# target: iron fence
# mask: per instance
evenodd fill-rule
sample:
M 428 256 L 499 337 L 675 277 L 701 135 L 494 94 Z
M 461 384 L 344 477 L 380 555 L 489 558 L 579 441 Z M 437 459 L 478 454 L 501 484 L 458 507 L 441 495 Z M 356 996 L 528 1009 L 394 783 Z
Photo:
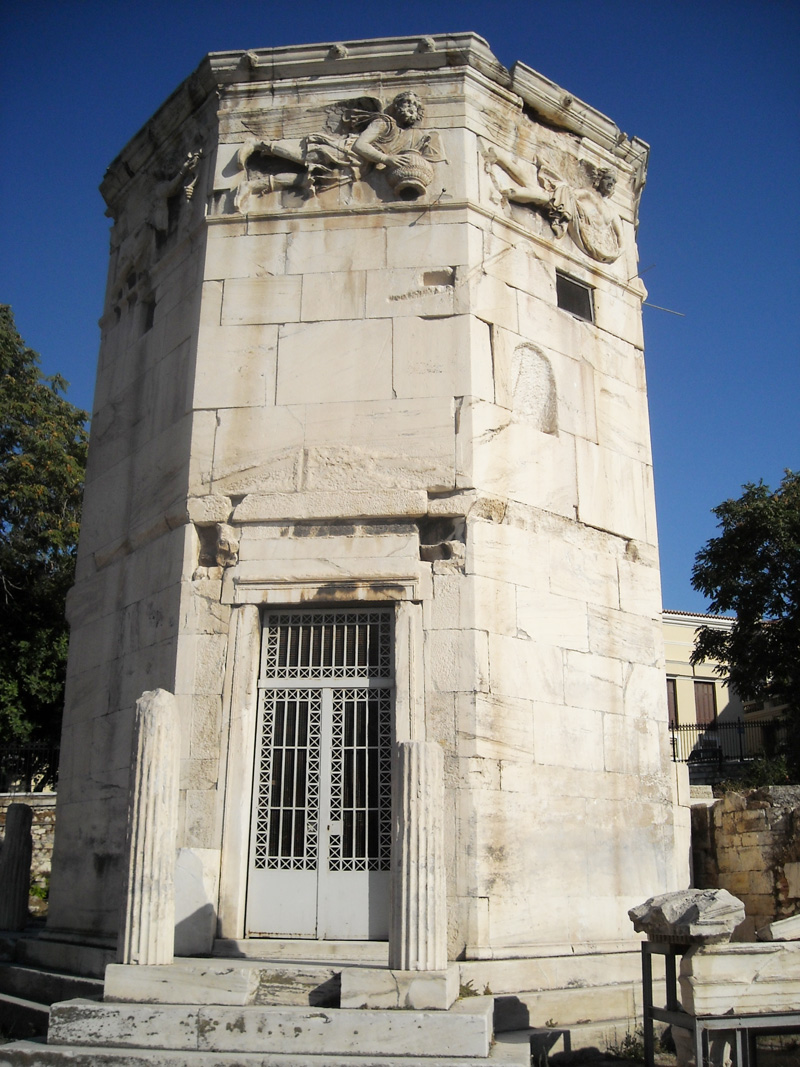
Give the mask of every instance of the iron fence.
M 60 748 L 44 742 L 30 742 L 32 743 L 0 746 L 0 792 L 11 793 L 36 792 L 56 788 Z
M 670 725 L 670 732 L 673 761 L 686 763 L 737 762 L 760 758 L 770 758 L 779 754 L 787 738 L 787 727 L 784 719 L 775 719 L 751 722 L 740 720 L 733 722 L 714 722 L 706 724 L 692 724 Z

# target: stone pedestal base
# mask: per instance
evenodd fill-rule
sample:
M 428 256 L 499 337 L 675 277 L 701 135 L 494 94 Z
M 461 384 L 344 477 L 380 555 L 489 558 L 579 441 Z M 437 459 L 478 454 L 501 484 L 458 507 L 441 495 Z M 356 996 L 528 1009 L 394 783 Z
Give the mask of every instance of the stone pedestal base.
M 682 1007 L 695 1016 L 767 1012 L 797 1011 L 800 1004 L 800 942 L 778 943 L 736 943 L 702 946 L 689 950 L 682 958 L 680 968 L 680 986 Z

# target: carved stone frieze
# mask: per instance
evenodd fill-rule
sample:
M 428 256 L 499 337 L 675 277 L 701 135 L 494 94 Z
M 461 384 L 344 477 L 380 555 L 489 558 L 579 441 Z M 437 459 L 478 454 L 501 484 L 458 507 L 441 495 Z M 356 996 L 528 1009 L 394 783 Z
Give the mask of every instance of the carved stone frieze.
M 238 154 L 238 165 L 244 173 L 234 202 L 238 211 L 249 213 L 259 198 L 276 191 L 291 190 L 305 198 L 315 197 L 325 190 L 362 181 L 373 171 L 383 172 L 392 199 L 415 200 L 424 194 L 434 177 L 434 163 L 445 161 L 439 133 L 418 128 L 424 118 L 424 105 L 416 93 L 408 91 L 397 95 L 386 108 L 375 97 L 362 97 L 337 103 L 327 108 L 326 129 L 297 138 L 268 139 L 262 135 L 266 126 L 252 119 L 244 124 L 254 136 L 248 139 Z
M 607 201 L 614 191 L 616 176 L 610 169 L 597 167 L 588 161 L 582 159 L 576 167 L 563 167 L 564 174 L 537 158 L 526 159 L 489 144 L 483 151 L 486 168 L 502 198 L 508 203 L 526 205 L 542 213 L 557 239 L 568 235 L 582 252 L 599 262 L 613 263 L 622 252 L 623 232 L 619 216 L 608 206 Z

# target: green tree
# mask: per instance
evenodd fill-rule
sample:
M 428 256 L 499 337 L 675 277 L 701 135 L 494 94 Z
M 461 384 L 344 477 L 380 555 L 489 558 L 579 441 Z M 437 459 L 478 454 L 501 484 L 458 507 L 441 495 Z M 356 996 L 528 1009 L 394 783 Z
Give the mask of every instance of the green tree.
M 741 497 L 727 500 L 713 509 L 721 534 L 713 538 L 698 552 L 692 574 L 692 586 L 709 598 L 712 613 L 734 612 L 736 619 L 729 632 L 700 627 L 691 662 L 719 659 L 718 673 L 728 675 L 731 685 L 745 701 L 772 696 L 787 702 L 789 714 L 790 758 L 796 770 L 800 769 L 800 473 L 787 470 L 778 488 L 773 490 L 762 482 L 744 485 Z
M 0 305 L 0 599 L 4 621 L 0 634 L 0 743 L 35 741 L 57 743 L 60 732 L 68 636 L 64 613 L 66 593 L 73 582 L 87 444 L 86 414 L 64 399 L 67 382 L 60 376 L 45 377 L 40 371 L 38 354 L 27 347 L 17 331 L 10 306 Z

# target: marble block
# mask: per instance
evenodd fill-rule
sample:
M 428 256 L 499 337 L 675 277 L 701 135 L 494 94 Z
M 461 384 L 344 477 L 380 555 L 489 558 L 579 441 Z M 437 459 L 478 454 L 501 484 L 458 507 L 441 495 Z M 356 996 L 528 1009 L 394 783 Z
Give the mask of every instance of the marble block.
M 800 913 L 793 916 L 767 924 L 757 932 L 758 939 L 762 941 L 789 941 L 800 940 Z
M 441 971 L 402 971 L 385 968 L 343 967 L 341 974 L 341 1008 L 389 1008 L 423 1010 L 438 1009 L 447 1011 L 455 1001 L 459 992 L 459 969 L 456 963 Z

